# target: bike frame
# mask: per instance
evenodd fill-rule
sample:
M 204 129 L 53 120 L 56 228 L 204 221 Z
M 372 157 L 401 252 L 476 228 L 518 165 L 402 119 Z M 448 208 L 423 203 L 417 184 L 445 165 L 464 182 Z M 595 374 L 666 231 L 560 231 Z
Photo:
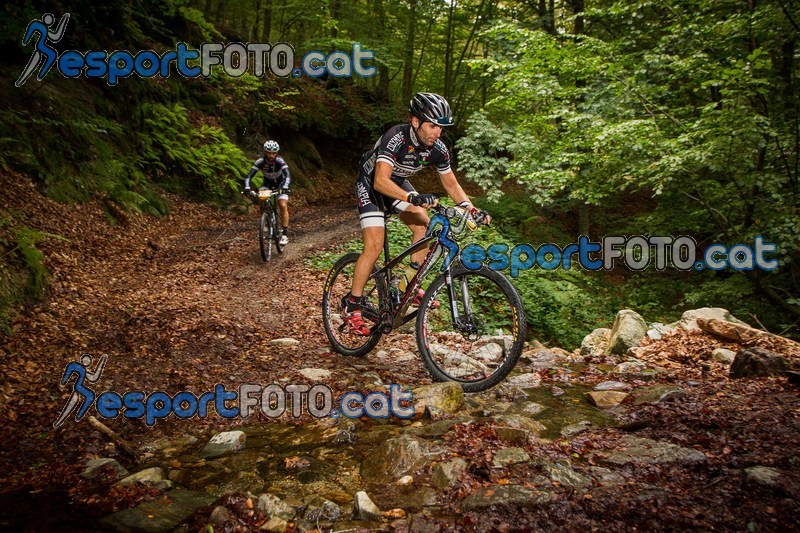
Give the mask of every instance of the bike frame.
M 279 190 L 271 190 L 270 196 L 266 199 L 258 198 L 259 204 L 259 214 L 263 214 L 268 208 L 272 211 L 273 219 L 276 219 L 278 213 L 276 207 L 277 201 L 277 197 L 279 194 Z
M 450 253 L 442 270 L 445 274 L 450 298 L 451 313 L 455 325 L 464 328 L 456 304 L 455 290 L 452 283 L 451 273 L 452 259 L 457 256 L 459 248 L 453 239 L 449 239 L 450 225 L 449 219 L 438 212 L 430 221 L 425 237 L 414 243 L 394 258 L 390 259 L 390 254 L 388 238 L 388 226 L 384 226 L 384 266 L 370 276 L 380 282 L 380 278 L 386 279 L 387 295 L 389 306 L 388 314 L 381 308 L 381 325 L 386 333 L 416 318 L 419 309 L 407 314 L 406 312 L 424 279 L 440 257 L 443 248 L 447 249 Z M 391 294 L 392 269 L 396 267 L 412 254 L 428 246 L 429 250 L 416 274 L 408 283 L 405 293 L 399 302 L 394 301 Z M 466 313 L 470 313 L 469 297 L 466 286 L 462 285 L 462 295 Z M 435 229 L 436 224 L 442 224 L 442 229 Z

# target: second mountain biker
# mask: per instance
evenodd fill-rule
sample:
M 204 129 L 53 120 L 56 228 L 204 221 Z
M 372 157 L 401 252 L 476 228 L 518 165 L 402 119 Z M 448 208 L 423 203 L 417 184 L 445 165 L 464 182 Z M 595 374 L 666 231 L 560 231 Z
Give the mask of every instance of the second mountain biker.
M 286 245 L 288 241 L 289 214 L 288 207 L 288 196 L 291 177 L 288 166 L 282 157 L 278 156 L 279 144 L 273 140 L 268 140 L 263 144 L 264 155 L 255 161 L 244 183 L 244 192 L 248 194 L 251 190 L 251 180 L 260 170 L 264 178 L 263 185 L 274 190 L 282 190 L 278 198 L 278 203 L 283 232 L 280 241 L 280 245 Z

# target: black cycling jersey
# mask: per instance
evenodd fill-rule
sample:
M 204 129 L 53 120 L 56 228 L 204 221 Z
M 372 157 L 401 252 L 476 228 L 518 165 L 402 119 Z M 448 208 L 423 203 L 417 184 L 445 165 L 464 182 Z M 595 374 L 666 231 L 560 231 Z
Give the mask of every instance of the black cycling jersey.
M 408 207 L 409 203 L 382 195 L 373 189 L 376 162 L 384 162 L 392 165 L 391 180 L 409 193 L 415 190 L 407 178 L 429 166 L 434 166 L 441 175 L 451 172 L 449 152 L 444 143 L 437 139 L 432 147 L 429 148 L 421 144 L 410 123 L 392 127 L 379 139 L 371 150 L 362 156 L 359 175 L 356 182 L 356 194 L 358 199 L 361 227 L 384 226 L 384 212 L 389 211 L 403 211 Z
M 262 157 L 255 161 L 244 183 L 245 188 L 250 188 L 250 181 L 257 172 L 261 170 L 264 180 L 264 184 L 276 188 L 289 188 L 291 177 L 288 166 L 282 157 L 277 156 L 274 162 L 270 163 L 266 157 Z
M 362 172 L 370 177 L 370 184 L 374 179 L 374 169 L 377 162 L 384 162 L 392 165 L 391 179 L 399 185 L 406 179 L 428 166 L 434 165 L 441 175 L 451 171 L 449 152 L 447 148 L 441 140 L 437 139 L 433 146 L 429 148 L 421 144 L 410 123 L 395 126 L 389 129 L 376 143 L 373 148 L 362 159 Z

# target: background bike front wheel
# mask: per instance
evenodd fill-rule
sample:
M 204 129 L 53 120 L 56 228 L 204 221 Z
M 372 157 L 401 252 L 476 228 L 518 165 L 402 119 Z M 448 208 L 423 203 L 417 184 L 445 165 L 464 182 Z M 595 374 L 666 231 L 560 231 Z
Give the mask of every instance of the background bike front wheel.
M 275 246 L 275 248 L 279 254 L 283 253 L 285 246 L 280 243 L 280 240 L 282 235 L 279 229 L 278 220 L 277 216 L 273 215 L 272 219 L 273 235 L 273 239 Z
M 379 287 L 375 277 L 369 279 L 363 293 L 369 302 L 362 311 L 365 322 L 372 332 L 368 337 L 349 332 L 342 317 L 342 300 L 351 290 L 354 268 L 360 254 L 352 253 L 344 256 L 338 260 L 329 273 L 325 285 L 322 302 L 322 309 L 324 328 L 333 349 L 340 354 L 352 356 L 364 356 L 376 346 L 381 337 L 379 322 L 379 304 L 385 293 L 383 287 Z
M 460 383 L 467 393 L 488 389 L 503 380 L 515 366 L 522 352 L 526 330 L 524 309 L 519 294 L 509 280 L 502 274 L 484 267 L 475 271 L 459 266 L 452 269 L 452 287 L 447 284 L 444 274 L 434 280 L 427 290 L 421 303 L 416 325 L 418 347 L 425 363 L 433 377 L 440 381 L 454 381 Z
M 266 262 L 271 259 L 273 238 L 273 232 L 274 230 L 269 212 L 265 212 L 261 214 L 259 226 L 259 241 L 262 260 Z

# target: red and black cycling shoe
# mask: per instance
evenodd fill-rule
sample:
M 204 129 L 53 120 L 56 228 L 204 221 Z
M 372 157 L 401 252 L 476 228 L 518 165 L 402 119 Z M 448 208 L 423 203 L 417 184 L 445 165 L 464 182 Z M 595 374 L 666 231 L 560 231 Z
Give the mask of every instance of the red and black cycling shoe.
M 342 298 L 342 311 L 341 316 L 344 323 L 350 333 L 363 336 L 369 336 L 372 332 L 363 319 L 361 308 L 361 303 L 349 294 Z
M 421 303 L 424 296 L 425 292 L 422 288 L 419 288 L 410 305 L 420 306 Z M 431 303 L 431 308 L 436 309 L 440 307 L 440 303 L 434 299 Z

